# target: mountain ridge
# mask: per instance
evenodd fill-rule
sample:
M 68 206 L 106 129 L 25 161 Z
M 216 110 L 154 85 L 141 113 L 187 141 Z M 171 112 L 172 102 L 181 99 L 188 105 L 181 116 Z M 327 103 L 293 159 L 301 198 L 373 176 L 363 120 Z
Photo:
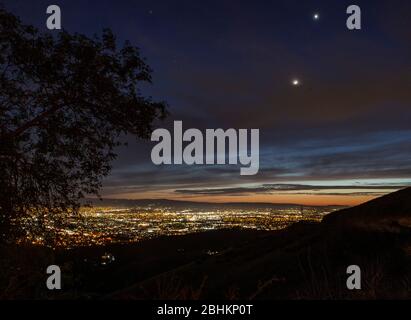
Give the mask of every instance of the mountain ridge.
M 258 202 L 226 202 L 222 203 L 212 202 L 202 202 L 182 200 L 162 199 L 119 199 L 107 198 L 102 200 L 96 199 L 86 199 L 85 202 L 90 202 L 94 205 L 124 205 L 132 206 L 141 205 L 160 205 L 193 206 L 226 207 L 233 206 L 256 207 L 297 207 L 314 208 L 318 207 L 325 208 L 345 208 L 348 206 L 340 205 L 305 205 L 294 203 L 280 203 Z

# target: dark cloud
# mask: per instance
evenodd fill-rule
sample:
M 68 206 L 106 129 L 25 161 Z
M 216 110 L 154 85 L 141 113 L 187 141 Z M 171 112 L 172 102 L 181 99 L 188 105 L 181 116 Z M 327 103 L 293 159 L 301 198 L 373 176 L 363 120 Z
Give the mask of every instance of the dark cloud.
M 283 192 L 291 193 L 294 191 L 299 193 L 300 195 L 302 190 L 306 194 L 311 194 L 310 191 L 322 191 L 314 194 L 329 195 L 364 195 L 375 194 L 375 191 L 366 192 L 360 190 L 398 190 L 404 188 L 404 185 L 400 186 L 387 185 L 385 186 L 380 185 L 378 186 L 369 185 L 337 186 L 322 186 L 291 184 L 267 184 L 256 187 L 247 187 L 211 189 L 189 189 L 175 190 L 176 193 L 194 195 L 220 195 L 251 194 L 277 194 Z M 341 193 L 331 192 L 331 190 L 339 190 L 344 191 L 359 190 L 354 192 L 347 192 Z
M 138 190 L 142 187 L 148 190 L 218 187 L 234 185 L 262 183 L 320 180 L 344 180 L 404 178 L 411 178 L 411 132 L 398 132 L 359 137 L 354 141 L 339 139 L 335 140 L 327 139 L 317 140 L 280 148 L 268 147 L 264 148 L 260 160 L 261 167 L 258 175 L 247 177 L 240 176 L 239 172 L 240 166 L 155 166 L 149 162 L 145 164 L 134 164 L 130 159 L 130 164 L 120 169 L 116 168 L 106 182 L 106 190 L 130 190 L 130 186 Z

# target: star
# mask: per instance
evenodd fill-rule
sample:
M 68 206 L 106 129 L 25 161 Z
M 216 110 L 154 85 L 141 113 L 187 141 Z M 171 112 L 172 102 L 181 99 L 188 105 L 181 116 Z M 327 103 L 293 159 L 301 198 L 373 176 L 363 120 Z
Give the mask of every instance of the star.
M 320 16 L 319 13 L 314 13 L 313 16 L 313 20 L 319 20 Z
M 297 79 L 293 79 L 292 81 L 292 85 L 295 86 L 299 86 L 300 85 L 300 81 Z

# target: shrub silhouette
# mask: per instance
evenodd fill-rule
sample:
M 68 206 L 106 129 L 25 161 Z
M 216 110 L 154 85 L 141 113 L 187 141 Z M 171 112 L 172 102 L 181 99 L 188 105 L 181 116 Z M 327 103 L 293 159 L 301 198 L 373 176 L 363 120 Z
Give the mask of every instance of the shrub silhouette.
M 63 31 L 55 35 L 43 34 L 31 26 L 26 26 L 16 17 L 0 6 L 0 200 L 0 221 L 2 241 L 15 233 L 14 222 L 29 213 L 37 215 L 38 227 L 45 226 L 41 223 L 45 217 L 76 213 L 81 199 L 88 194 L 98 194 L 102 178 L 108 174 L 111 168 L 110 163 L 116 156 L 114 148 L 121 144 L 121 134 L 131 134 L 140 138 L 148 138 L 151 133 L 153 122 L 166 116 L 166 104 L 143 96 L 140 90 L 143 83 L 151 83 L 151 70 L 140 54 L 139 50 L 128 42 L 118 49 L 115 38 L 111 30 L 104 30 L 101 36 L 90 38 L 80 34 L 73 34 Z

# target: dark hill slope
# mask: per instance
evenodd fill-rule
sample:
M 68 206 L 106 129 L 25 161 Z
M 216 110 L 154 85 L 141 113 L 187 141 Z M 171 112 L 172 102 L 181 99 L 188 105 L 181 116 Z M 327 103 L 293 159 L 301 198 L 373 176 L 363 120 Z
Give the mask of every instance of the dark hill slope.
M 55 251 L 38 247 L 0 247 L 0 298 L 131 299 L 329 299 L 411 299 L 411 229 L 409 225 L 411 209 L 411 189 L 405 189 L 356 207 L 331 214 L 320 223 L 298 223 L 282 230 L 269 232 L 237 230 L 223 230 L 190 235 L 159 238 L 133 244 L 123 244 Z M 57 293 L 46 289 L 44 285 L 44 272 L 49 264 L 56 264 L 62 267 L 64 289 Z M 357 265 L 361 268 L 362 290 L 352 291 L 347 289 L 347 268 L 351 265 Z M 102 265 L 102 258 L 108 253 L 115 257 L 115 261 Z
M 253 240 L 208 257 L 193 261 L 192 263 L 139 282 L 112 294 L 109 298 L 127 299 L 164 298 L 170 295 L 175 298 L 191 298 L 228 299 L 407 299 L 411 299 L 411 229 L 407 227 L 411 214 L 411 189 L 405 189 L 356 207 L 330 214 L 322 223 L 298 223 L 286 229 L 257 237 Z M 351 291 L 346 288 L 347 268 L 350 264 L 360 266 L 362 273 L 362 291 Z
M 323 219 L 323 223 L 330 225 L 351 226 L 369 229 L 373 229 L 397 231 L 404 227 L 407 228 L 411 226 L 411 188 L 407 188 L 384 196 L 355 207 L 341 210 L 335 212 L 330 214 Z

